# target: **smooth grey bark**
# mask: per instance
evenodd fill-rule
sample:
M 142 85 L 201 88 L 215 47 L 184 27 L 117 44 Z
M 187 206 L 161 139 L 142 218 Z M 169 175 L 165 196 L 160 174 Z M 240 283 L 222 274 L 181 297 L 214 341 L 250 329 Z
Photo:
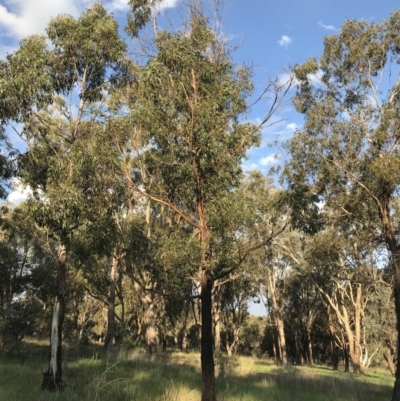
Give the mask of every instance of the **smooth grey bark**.
M 112 346 L 115 340 L 116 331 L 115 314 L 116 285 L 116 280 L 117 272 L 119 261 L 119 259 L 115 253 L 112 259 L 112 264 L 110 274 L 110 284 L 108 300 L 107 321 L 107 329 L 105 338 L 104 343 L 104 348 L 107 349 Z
M 58 249 L 58 258 L 56 284 L 56 294 L 53 309 L 51 330 L 50 337 L 50 353 L 48 370 L 43 373 L 42 390 L 59 391 L 63 389 L 62 374 L 62 333 L 65 311 L 66 274 L 66 264 L 67 250 L 64 245 L 60 245 Z

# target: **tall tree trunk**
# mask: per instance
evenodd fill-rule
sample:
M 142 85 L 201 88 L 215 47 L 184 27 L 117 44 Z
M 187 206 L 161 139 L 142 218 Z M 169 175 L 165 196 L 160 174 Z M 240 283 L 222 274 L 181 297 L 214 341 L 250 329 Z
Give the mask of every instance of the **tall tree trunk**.
M 336 342 L 335 332 L 335 328 L 331 311 L 331 307 L 328 302 L 328 304 L 326 304 L 327 310 L 328 320 L 328 324 L 330 339 L 332 355 L 332 362 L 333 370 L 338 370 L 339 368 L 339 357 L 338 348 Z
M 344 335 L 344 331 L 342 328 L 341 333 L 341 338 L 343 353 L 345 365 L 345 371 L 346 373 L 349 372 L 349 359 L 348 346 Z
M 157 353 L 160 342 L 160 334 L 157 325 L 156 307 L 155 302 L 155 297 L 149 292 L 143 293 L 143 289 L 140 297 L 143 308 L 143 318 L 145 329 L 145 336 L 147 345 L 147 349 L 150 355 L 154 355 Z
M 216 401 L 215 388 L 215 372 L 213 348 L 212 312 L 212 288 L 213 284 L 211 279 L 207 276 L 207 272 L 205 269 L 202 273 L 201 284 L 201 314 L 202 318 L 201 333 L 201 358 L 202 380 L 202 396 L 201 401 Z
M 397 332 L 398 338 L 397 345 L 398 343 L 397 350 L 397 364 L 395 378 L 395 383 L 392 396 L 392 401 L 400 401 L 400 345 L 400 286 L 400 251 L 399 254 L 394 256 L 398 262 L 395 268 L 395 277 L 393 287 L 394 285 L 394 298 L 396 311 L 397 325 Z
M 388 199 L 385 204 L 380 208 L 381 220 L 383 224 L 385 236 L 385 240 L 391 253 L 393 269 L 393 290 L 395 306 L 396 316 L 397 340 L 398 345 L 397 348 L 397 364 L 395 376 L 395 382 L 391 401 L 400 401 L 400 345 L 400 272 L 400 247 L 393 230 L 390 216 L 391 208 Z
M 268 287 L 270 298 L 272 317 L 275 325 L 277 329 L 277 335 L 278 345 L 281 362 L 285 367 L 287 364 L 287 353 L 285 335 L 284 328 L 284 324 L 280 308 L 280 304 L 279 306 L 276 291 L 275 278 L 273 273 L 268 268 Z
M 284 328 L 284 323 L 281 314 L 279 310 L 276 310 L 276 313 L 274 313 L 275 319 L 275 323 L 277 328 L 278 336 L 278 341 L 280 352 L 281 361 L 284 366 L 286 366 L 288 362 L 287 357 L 286 341 L 285 337 Z
M 104 342 L 104 348 L 107 349 L 114 344 L 115 337 L 116 333 L 115 314 L 115 309 L 116 287 L 116 277 L 119 260 L 115 253 L 112 259 L 112 264 L 110 274 L 110 284 L 108 301 L 107 322 L 107 330 Z
M 56 282 L 56 295 L 53 309 L 51 330 L 50 339 L 50 353 L 48 370 L 43 375 L 43 379 L 41 387 L 44 390 L 55 391 L 63 389 L 62 376 L 62 332 L 65 310 L 66 275 L 66 261 L 67 251 L 65 245 L 60 245 L 58 249 L 58 258 Z
M 312 345 L 310 329 L 309 327 L 306 327 L 306 345 L 307 361 L 309 366 L 313 366 L 313 356 Z
M 272 344 L 273 358 L 276 363 L 277 358 L 278 358 L 277 354 L 276 341 L 274 331 L 275 333 L 275 327 L 272 327 Z

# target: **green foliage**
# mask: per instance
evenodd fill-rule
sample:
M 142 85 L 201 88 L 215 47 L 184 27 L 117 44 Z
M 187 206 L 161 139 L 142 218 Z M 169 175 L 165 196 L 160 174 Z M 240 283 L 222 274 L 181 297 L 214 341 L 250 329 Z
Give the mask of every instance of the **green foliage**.
M 159 52 L 146 64 L 141 78 L 143 106 L 138 112 L 142 129 L 150 133 L 152 140 L 152 149 L 146 154 L 146 164 L 151 175 L 157 174 L 159 182 L 163 184 L 161 193 L 158 186 L 146 184 L 149 192 L 158 196 L 165 197 L 195 219 L 196 197 L 204 199 L 211 206 L 218 200 L 223 201 L 228 191 L 237 186 L 241 175 L 240 163 L 248 147 L 258 143 L 259 134 L 252 125 L 238 123 L 239 116 L 246 111 L 245 97 L 252 90 L 248 72 L 242 69 L 236 70 L 230 60 L 227 51 L 221 48 L 214 33 L 207 27 L 207 20 L 200 18 L 193 18 L 189 32 L 175 33 L 163 32 L 158 35 L 156 43 Z
M 150 20 L 150 19 L 155 12 L 156 8 L 163 0 L 129 0 L 128 3 L 130 7 L 131 11 L 128 15 L 128 23 L 125 29 L 128 34 L 134 37 L 137 36 L 141 28 L 143 28 Z
M 388 72 L 398 64 L 397 38 L 399 13 L 393 13 L 389 20 L 378 23 L 368 23 L 364 21 L 346 21 L 338 35 L 332 35 L 325 38 L 323 54 L 319 60 L 309 59 L 305 64 L 296 66 L 294 72 L 298 81 L 297 92 L 293 102 L 295 106 L 305 117 L 305 126 L 289 141 L 288 148 L 293 157 L 284 172 L 293 189 L 304 184 L 304 180 L 314 185 L 315 191 L 327 205 L 336 208 L 340 207 L 350 217 L 360 219 L 370 226 L 377 217 L 377 213 L 392 197 L 400 182 L 399 169 L 398 129 L 399 113 L 397 98 L 398 94 L 398 83 L 391 84 Z

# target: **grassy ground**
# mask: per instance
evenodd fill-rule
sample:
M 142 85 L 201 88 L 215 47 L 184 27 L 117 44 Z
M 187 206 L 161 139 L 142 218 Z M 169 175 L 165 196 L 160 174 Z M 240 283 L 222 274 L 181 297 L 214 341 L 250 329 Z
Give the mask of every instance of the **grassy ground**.
M 0 356 L 0 401 L 184 401 L 199 401 L 201 384 L 199 355 L 195 353 L 188 354 L 178 353 L 166 353 L 150 361 L 143 353 L 118 350 L 108 354 L 102 353 L 101 348 L 93 345 L 85 347 L 67 347 L 64 358 L 65 364 L 64 373 L 66 388 L 63 392 L 51 394 L 40 390 L 42 370 L 46 369 L 46 363 L 48 348 L 46 343 L 31 342 L 25 344 L 24 352 L 27 358 L 22 365 L 22 360 L 9 356 Z M 269 362 L 252 358 L 236 357 L 221 357 L 216 360 L 217 388 L 217 401 L 257 401 L 262 400 L 285 401 L 382 401 L 390 399 L 394 379 L 386 372 L 370 370 L 364 375 L 358 376 L 333 371 L 325 367 L 291 367 L 284 370 Z

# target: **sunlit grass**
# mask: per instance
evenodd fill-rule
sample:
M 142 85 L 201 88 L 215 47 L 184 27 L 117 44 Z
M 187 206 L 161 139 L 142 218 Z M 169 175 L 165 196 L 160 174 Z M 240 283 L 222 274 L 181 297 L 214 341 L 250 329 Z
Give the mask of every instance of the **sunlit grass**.
M 198 401 L 200 397 L 201 382 L 200 367 L 200 357 L 198 353 L 166 353 L 150 360 L 143 352 L 116 349 L 107 354 L 95 345 L 85 348 L 66 346 L 64 372 L 66 388 L 62 393 L 51 394 L 40 390 L 42 372 L 46 367 L 47 343 L 31 342 L 27 346 L 31 351 L 23 366 L 18 359 L 2 358 L 0 365 L 0 400 L 15 401 L 180 401 Z M 218 401 L 256 401 L 263 400 L 286 401 L 382 401 L 390 398 L 393 378 L 385 372 L 377 370 L 370 370 L 364 375 L 355 375 L 321 366 L 309 367 L 289 367 L 284 369 L 269 361 L 252 358 L 223 356 L 216 359 L 216 369 Z

